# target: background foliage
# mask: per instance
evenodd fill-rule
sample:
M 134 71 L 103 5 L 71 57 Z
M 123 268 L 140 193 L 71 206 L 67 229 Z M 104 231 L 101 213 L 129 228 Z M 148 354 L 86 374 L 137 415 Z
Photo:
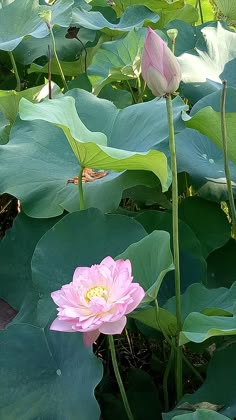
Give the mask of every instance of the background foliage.
M 142 305 L 130 315 L 125 333 L 115 340 L 121 372 L 135 419 L 217 420 L 236 417 L 235 372 L 236 297 L 235 240 L 231 232 L 231 217 L 222 148 L 220 104 L 223 79 L 227 79 L 226 114 L 229 165 L 234 196 L 236 192 L 235 99 L 236 95 L 235 0 L 144 0 L 90 0 L 59 0 L 48 2 L 41 0 L 0 0 L 0 210 L 1 224 L 0 261 L 0 298 L 14 309 L 16 315 L 0 333 L 0 417 L 5 420 L 50 420 L 81 419 L 125 420 L 126 416 L 112 371 L 107 342 L 102 336 L 93 348 L 85 349 L 80 333 L 70 334 L 50 331 L 48 327 L 57 314 L 49 293 L 70 281 L 76 267 L 96 264 L 109 255 L 115 258 L 130 258 L 135 278 L 147 292 Z M 178 344 L 174 343 L 176 331 L 174 269 L 172 256 L 171 183 L 167 120 L 165 99 L 154 98 L 142 79 L 140 62 L 147 25 L 151 27 L 172 47 L 167 31 L 172 28 L 178 29 L 175 53 L 182 67 L 183 77 L 178 94 L 172 99 L 178 165 L 180 257 L 183 326 Z M 184 395 L 181 401 L 175 400 L 174 363 L 171 345 L 183 345 L 184 360 Z M 83 185 L 85 210 L 80 210 L 81 202 L 77 182 L 83 168 Z

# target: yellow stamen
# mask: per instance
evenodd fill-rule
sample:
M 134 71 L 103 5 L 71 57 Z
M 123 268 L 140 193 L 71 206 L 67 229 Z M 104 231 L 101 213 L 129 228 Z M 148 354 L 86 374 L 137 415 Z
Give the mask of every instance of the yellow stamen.
M 89 289 L 86 294 L 85 298 L 89 301 L 94 297 L 99 297 L 106 298 L 108 293 L 106 288 L 105 288 L 101 286 L 96 286 L 96 287 Z

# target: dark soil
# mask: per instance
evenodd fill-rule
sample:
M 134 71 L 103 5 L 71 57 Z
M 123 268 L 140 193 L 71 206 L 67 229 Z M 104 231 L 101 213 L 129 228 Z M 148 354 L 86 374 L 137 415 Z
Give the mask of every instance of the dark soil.
M 14 197 L 10 195 L 5 193 L 5 194 L 0 195 L 0 240 L 4 237 L 6 230 L 11 227 L 14 219 L 17 216 L 18 212 L 18 200 Z
M 8 194 L 0 195 L 0 240 L 3 238 L 7 230 L 11 227 L 14 220 L 18 213 L 18 200 L 14 197 Z M 17 312 L 6 302 L 0 298 L 0 329 L 4 329 L 7 324 L 14 318 Z

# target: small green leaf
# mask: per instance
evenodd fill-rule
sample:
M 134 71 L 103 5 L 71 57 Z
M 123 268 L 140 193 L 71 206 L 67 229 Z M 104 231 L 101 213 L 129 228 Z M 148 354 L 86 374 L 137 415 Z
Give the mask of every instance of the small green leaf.
M 141 322 L 145 325 L 154 329 L 161 332 L 164 331 L 170 336 L 174 336 L 177 332 L 177 321 L 175 316 L 166 310 L 162 308 L 158 308 L 158 313 L 156 307 L 146 307 L 148 308 L 140 309 L 130 314 L 129 313 L 129 317 Z
M 181 298 L 182 308 L 182 318 L 184 319 L 193 312 L 212 313 L 213 315 L 213 311 L 217 316 L 224 312 L 228 316 L 236 315 L 236 308 L 235 304 L 236 300 L 236 281 L 229 289 L 225 287 L 220 287 L 213 289 L 207 289 L 203 284 L 199 283 L 194 284 L 190 285 L 184 293 Z M 166 303 L 164 307 L 175 315 L 175 296 Z M 195 327 L 197 328 L 197 324 Z
M 177 415 L 173 417 L 173 420 L 226 420 L 230 418 L 221 414 L 211 410 L 203 409 L 198 409 L 193 413 L 189 413 Z M 182 408 L 181 406 L 181 408 L 186 410 L 186 408 Z
M 196 312 L 191 312 L 187 317 L 184 322 L 180 335 L 179 344 L 181 345 L 185 344 L 190 341 L 197 343 L 201 343 L 211 337 L 219 336 L 236 335 L 236 316 L 229 317 L 217 316 L 209 316 Z
M 170 236 L 168 232 L 162 231 L 155 231 L 138 242 L 129 246 L 130 247 L 116 258 L 128 259 L 131 261 L 133 270 L 133 275 L 135 279 L 144 289 L 146 293 L 145 297 L 142 302 L 144 303 L 148 303 L 156 299 L 163 280 L 166 273 L 174 269 L 173 261 L 170 246 Z
M 48 82 L 44 85 L 38 86 L 27 89 L 21 92 L 17 92 L 14 90 L 7 91 L 3 90 L 0 90 L 0 112 L 3 113 L 8 123 L 5 130 L 2 132 L 0 132 L 0 143 L 2 144 L 7 142 L 10 129 L 16 118 L 19 110 L 19 103 L 22 98 L 25 98 L 32 102 L 38 102 L 48 96 Z M 59 94 L 60 90 L 55 84 L 52 84 L 53 91 L 53 95 Z

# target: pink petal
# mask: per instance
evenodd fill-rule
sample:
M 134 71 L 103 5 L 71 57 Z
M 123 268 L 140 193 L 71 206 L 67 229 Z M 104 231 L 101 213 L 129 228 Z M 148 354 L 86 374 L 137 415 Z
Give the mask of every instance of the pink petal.
M 78 277 L 82 277 L 89 278 L 89 276 L 91 268 L 89 267 L 77 267 L 74 272 L 73 278 L 73 282 L 79 279 L 78 278 Z
M 100 334 L 101 333 L 97 330 L 93 330 L 95 331 L 91 331 L 83 333 L 83 339 L 85 347 L 89 347 L 91 345 L 96 341 Z
M 74 328 L 73 330 L 72 328 L 72 324 L 73 326 L 74 322 L 66 321 L 59 320 L 57 317 L 53 322 L 50 327 L 50 330 L 52 330 L 64 332 L 75 332 Z
M 131 286 L 135 290 L 133 290 L 131 295 L 133 300 L 129 305 L 128 303 L 126 310 L 126 314 L 127 314 L 133 311 L 140 303 L 143 299 L 145 295 L 145 292 L 141 286 L 137 283 L 133 283 Z
M 118 321 L 112 322 L 108 322 L 103 324 L 99 327 L 99 331 L 104 334 L 109 335 L 117 334 L 121 334 L 126 324 L 127 320 L 126 316 L 121 317 Z

